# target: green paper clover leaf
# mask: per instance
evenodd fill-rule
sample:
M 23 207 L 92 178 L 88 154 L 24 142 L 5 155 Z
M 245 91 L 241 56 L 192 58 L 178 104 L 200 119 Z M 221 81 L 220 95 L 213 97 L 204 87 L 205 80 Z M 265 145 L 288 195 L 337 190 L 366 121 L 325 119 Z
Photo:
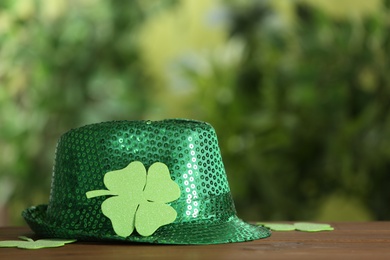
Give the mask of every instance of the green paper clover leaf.
M 0 241 L 0 247 L 15 247 L 25 249 L 34 249 L 51 248 L 64 246 L 66 244 L 75 242 L 77 240 L 71 239 L 73 240 L 55 239 L 43 239 L 37 240 L 35 241 L 30 238 L 22 236 L 19 237 L 19 238 L 26 241 L 15 240 L 5 241 Z
M 300 222 L 292 224 L 276 223 L 262 223 L 260 222 L 256 225 L 260 225 L 268 228 L 274 231 L 291 231 L 295 230 L 300 231 L 310 232 L 331 231 L 335 229 L 328 224 L 312 223 L 304 222 Z
M 126 237 L 132 234 L 135 228 L 141 236 L 150 236 L 161 226 L 171 223 L 176 219 L 177 213 L 172 207 L 166 204 L 180 198 L 180 188 L 175 182 L 171 180 L 169 170 L 167 166 L 161 162 L 157 162 L 151 165 L 147 173 L 143 164 L 138 161 L 130 163 L 128 166 L 120 170 L 107 172 L 104 177 L 104 183 L 108 190 L 98 190 L 88 191 L 86 195 L 88 199 L 99 196 L 113 195 L 102 203 L 101 207 L 103 214 L 111 220 L 113 228 L 116 234 L 122 237 Z
M 310 232 L 329 231 L 331 231 L 335 229 L 328 224 L 312 223 L 301 222 L 299 223 L 294 223 L 295 229 L 301 231 Z
M 257 224 L 268 228 L 274 231 L 291 231 L 295 230 L 295 226 L 293 224 L 275 223 L 257 223 Z

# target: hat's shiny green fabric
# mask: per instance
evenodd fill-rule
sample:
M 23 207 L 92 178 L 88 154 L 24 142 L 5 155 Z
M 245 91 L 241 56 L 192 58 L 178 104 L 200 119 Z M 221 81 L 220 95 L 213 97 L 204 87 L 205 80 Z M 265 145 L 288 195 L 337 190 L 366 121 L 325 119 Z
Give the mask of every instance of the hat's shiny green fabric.
M 270 233 L 269 229 L 246 223 L 237 217 L 214 129 L 207 123 L 192 120 L 178 119 L 169 119 L 160 121 L 115 121 L 89 125 L 72 130 L 62 135 L 57 145 L 49 204 L 28 208 L 22 214 L 26 221 L 36 234 L 45 237 L 68 238 L 95 241 L 121 241 L 169 244 L 211 244 L 248 241 L 268 237 Z M 124 168 L 133 161 L 141 161 L 148 169 L 154 162 L 161 162 L 168 166 L 172 180 L 180 186 L 180 198 L 168 204 L 178 212 L 174 222 L 160 227 L 151 236 L 142 236 L 135 232 L 127 237 L 118 236 L 114 231 L 110 221 L 101 211 L 101 205 L 106 196 L 89 199 L 84 195 L 89 191 L 106 189 L 103 182 L 104 175 L 108 172 Z

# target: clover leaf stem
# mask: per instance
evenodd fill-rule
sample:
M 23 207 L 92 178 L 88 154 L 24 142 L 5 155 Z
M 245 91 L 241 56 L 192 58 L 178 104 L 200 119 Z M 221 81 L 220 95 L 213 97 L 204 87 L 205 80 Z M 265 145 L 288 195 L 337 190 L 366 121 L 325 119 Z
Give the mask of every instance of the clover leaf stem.
M 25 236 L 19 236 L 18 238 L 22 240 L 29 241 L 29 242 L 33 242 L 33 240 L 32 239 Z
M 92 190 L 94 191 L 90 191 L 86 192 L 86 195 L 88 199 L 91 198 L 101 196 L 105 196 L 110 195 L 117 196 L 118 194 L 109 190 Z

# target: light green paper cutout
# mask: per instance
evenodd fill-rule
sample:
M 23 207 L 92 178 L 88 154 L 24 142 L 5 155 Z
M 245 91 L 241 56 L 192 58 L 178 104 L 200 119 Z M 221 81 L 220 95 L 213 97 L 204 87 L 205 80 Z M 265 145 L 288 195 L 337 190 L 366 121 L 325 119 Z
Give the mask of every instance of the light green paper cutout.
M 169 170 L 165 164 L 158 162 L 151 165 L 147 174 L 143 163 L 136 161 L 131 163 L 123 169 L 109 172 L 104 175 L 104 183 L 108 190 L 98 190 L 88 191 L 86 195 L 88 199 L 99 196 L 103 196 L 112 195 L 113 197 L 108 198 L 103 202 L 101 207 L 103 214 L 111 220 L 113 228 L 116 234 L 122 237 L 126 237 L 132 234 L 134 227 L 141 236 L 150 236 L 161 226 L 171 223 L 176 219 L 177 213 L 172 207 L 166 204 L 180 198 L 180 188 L 175 182 L 171 180 Z
M 76 242 L 76 240 L 72 239 L 73 240 L 57 239 L 43 239 L 37 240 L 35 241 L 30 238 L 24 236 L 20 236 L 19 238 L 26 241 L 14 240 L 4 241 L 0 241 L 0 247 L 15 247 L 23 249 L 34 249 L 51 248 L 64 246 L 66 244 Z
M 295 226 L 293 224 L 275 223 L 258 223 L 256 224 L 264 226 L 272 230 L 277 231 L 291 231 L 295 230 Z
M 291 231 L 295 230 L 299 231 L 310 232 L 330 231 L 334 230 L 334 228 L 330 226 L 332 225 L 326 224 L 312 223 L 304 222 L 300 222 L 292 224 L 276 223 L 262 223 L 260 222 L 256 224 L 260 225 L 268 228 L 274 231 Z
M 302 222 L 300 223 L 295 223 L 294 225 L 296 229 L 296 230 L 308 232 L 312 232 L 327 231 L 331 231 L 335 229 L 328 224 L 310 223 Z

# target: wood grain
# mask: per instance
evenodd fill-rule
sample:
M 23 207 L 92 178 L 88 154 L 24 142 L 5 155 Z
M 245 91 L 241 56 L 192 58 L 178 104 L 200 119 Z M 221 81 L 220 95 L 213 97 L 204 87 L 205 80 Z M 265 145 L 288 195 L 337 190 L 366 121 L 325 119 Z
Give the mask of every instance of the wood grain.
M 376 222 L 354 223 L 344 222 L 346 223 L 331 223 L 335 230 L 315 233 L 294 231 L 282 232 L 274 232 L 270 238 L 242 243 L 197 246 L 193 245 L 184 246 L 170 245 L 128 244 L 91 243 L 79 242 L 62 247 L 34 250 L 29 250 L 13 248 L 0 248 L 0 259 L 110 259 L 143 259 L 147 258 L 168 259 L 326 259 L 330 260 L 337 259 L 390 259 L 390 222 Z M 0 232 L 0 240 L 15 240 L 19 236 L 23 235 L 34 238 L 34 234 L 26 227 L 1 227 Z

